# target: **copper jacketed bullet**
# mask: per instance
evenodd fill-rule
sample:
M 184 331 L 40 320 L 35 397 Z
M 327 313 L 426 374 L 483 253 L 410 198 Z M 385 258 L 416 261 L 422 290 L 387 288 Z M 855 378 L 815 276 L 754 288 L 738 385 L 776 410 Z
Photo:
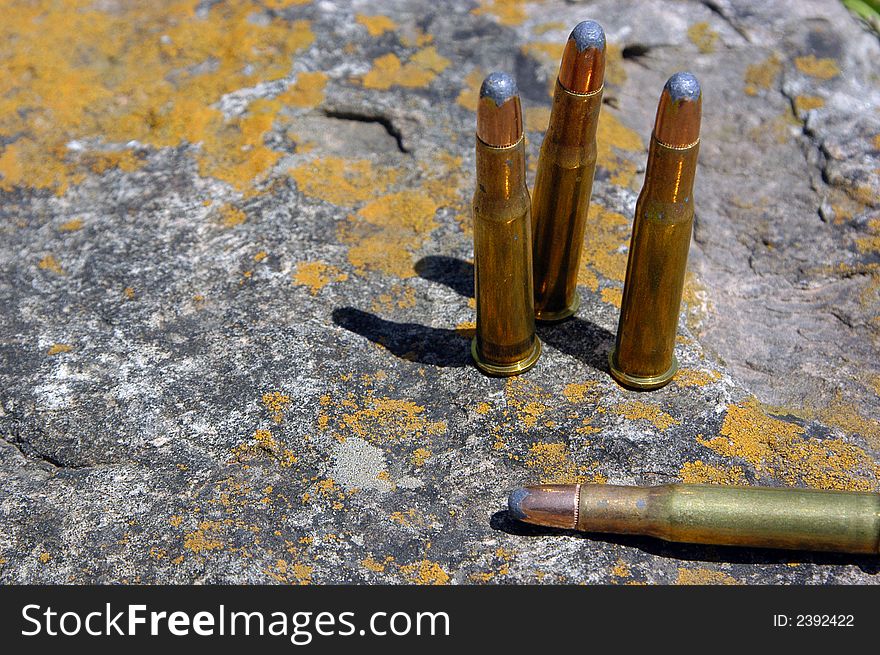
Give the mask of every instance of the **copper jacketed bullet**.
M 473 201 L 476 315 L 476 331 L 471 350 L 477 366 L 487 374 L 503 376 L 515 375 L 531 368 L 540 357 L 541 345 L 535 333 L 532 275 L 530 200 L 525 178 L 525 156 L 521 105 L 515 81 L 508 75 L 496 72 L 489 75 L 482 84 L 477 114 L 476 151 L 476 188 Z
M 593 21 L 583 21 L 574 28 L 565 46 L 555 89 L 549 125 L 540 151 L 532 207 L 534 286 L 536 319 L 544 321 L 558 321 L 573 315 L 581 303 L 577 291 L 577 281 L 597 155 L 596 134 L 604 84 L 605 54 L 605 35 L 601 26 Z
M 649 536 L 675 542 L 874 554 L 880 554 L 880 494 L 793 488 L 777 488 L 690 484 L 673 484 L 650 487 L 620 486 L 598 484 L 533 485 L 513 491 L 509 498 L 509 511 L 514 518 L 532 524 L 585 531 Z
M 609 354 L 610 370 L 615 379 L 624 386 L 640 389 L 653 389 L 666 385 L 678 368 L 674 348 L 694 215 L 693 187 L 698 155 L 702 97 L 699 82 L 691 73 L 677 73 L 668 80 L 661 96 L 650 144 L 645 181 L 636 206 L 615 349 Z

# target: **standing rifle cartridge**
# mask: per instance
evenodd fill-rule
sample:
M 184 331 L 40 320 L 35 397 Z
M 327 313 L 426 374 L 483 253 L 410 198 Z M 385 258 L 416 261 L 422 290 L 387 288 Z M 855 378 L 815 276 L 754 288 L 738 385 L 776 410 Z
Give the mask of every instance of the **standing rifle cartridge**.
M 532 216 L 535 314 L 538 320 L 551 322 L 566 319 L 577 311 L 580 301 L 577 291 L 577 280 L 597 156 L 596 134 L 604 84 L 605 54 L 605 35 L 601 26 L 593 21 L 583 21 L 574 28 L 565 46 L 556 83 L 549 125 L 540 151 L 533 197 Z
M 619 486 L 599 484 L 549 484 L 516 489 L 509 496 L 509 512 L 515 518 L 532 524 L 584 531 L 650 536 L 674 542 L 873 554 L 880 554 L 880 494 L 795 488 L 779 488 L 693 484 L 671 484 L 651 487 Z
M 473 200 L 476 331 L 471 350 L 476 365 L 486 374 L 502 376 L 516 375 L 530 369 L 540 357 L 541 345 L 535 331 L 532 279 L 530 200 L 525 177 L 525 155 L 521 106 L 515 81 L 509 75 L 495 72 L 485 78 L 481 87 L 477 115 L 476 148 L 476 188 Z
M 674 348 L 694 215 L 693 187 L 698 154 L 701 113 L 701 92 L 698 80 L 690 73 L 676 73 L 667 81 L 659 102 L 654 130 L 651 139 L 644 185 L 636 205 L 615 349 L 609 356 L 611 375 L 624 386 L 640 389 L 656 389 L 668 383 L 678 369 Z

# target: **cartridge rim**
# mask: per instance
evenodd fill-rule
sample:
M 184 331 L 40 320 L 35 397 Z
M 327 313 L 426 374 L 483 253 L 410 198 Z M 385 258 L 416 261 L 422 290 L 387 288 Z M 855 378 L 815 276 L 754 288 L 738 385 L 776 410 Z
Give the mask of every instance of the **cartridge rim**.
M 542 311 L 536 310 L 535 319 L 543 323 L 559 323 L 575 315 L 579 309 L 581 304 L 581 300 L 580 295 L 576 292 L 573 302 L 567 307 L 561 310 L 555 311 Z
M 540 357 L 542 350 L 542 345 L 539 338 L 535 335 L 535 341 L 531 352 L 524 358 L 518 361 L 508 365 L 502 365 L 491 363 L 480 357 L 478 350 L 476 336 L 471 340 L 471 353 L 476 365 L 480 370 L 488 375 L 500 377 L 508 377 L 523 373 L 529 370 L 536 364 Z
M 670 368 L 662 374 L 655 376 L 633 376 L 622 371 L 615 365 L 616 355 L 616 348 L 609 352 L 608 358 L 611 375 L 618 383 L 625 387 L 640 390 L 650 390 L 657 389 L 666 385 L 673 378 L 679 367 L 678 360 L 674 354 Z

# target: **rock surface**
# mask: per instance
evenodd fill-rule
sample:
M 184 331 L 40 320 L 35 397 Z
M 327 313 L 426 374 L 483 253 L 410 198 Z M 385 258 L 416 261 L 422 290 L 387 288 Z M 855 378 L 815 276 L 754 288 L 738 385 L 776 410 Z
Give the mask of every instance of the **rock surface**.
M 0 85 L 0 303 L 0 582 L 804 583 L 877 583 L 880 567 L 872 558 L 687 546 L 636 538 L 588 536 L 519 526 L 503 512 L 509 489 L 540 480 L 654 484 L 678 480 L 880 490 L 880 92 L 878 39 L 835 3 L 814 0 L 781 6 L 752 0 L 699 2 L 401 1 L 379 3 L 287 0 L 141 3 L 81 1 L 17 3 L 0 27 L 0 58 L 7 73 Z M 588 17 L 605 25 L 610 55 L 592 214 L 581 277 L 583 305 L 576 320 L 540 331 L 546 350 L 535 370 L 509 381 L 485 378 L 469 362 L 473 291 L 469 216 L 476 92 L 482 76 L 495 68 L 515 72 L 524 99 L 532 174 L 562 45 L 572 25 Z M 641 394 L 622 390 L 609 377 L 605 360 L 616 326 L 630 225 L 657 98 L 667 76 L 683 68 L 698 74 L 705 92 L 695 236 L 678 352 L 683 371 L 665 390 Z

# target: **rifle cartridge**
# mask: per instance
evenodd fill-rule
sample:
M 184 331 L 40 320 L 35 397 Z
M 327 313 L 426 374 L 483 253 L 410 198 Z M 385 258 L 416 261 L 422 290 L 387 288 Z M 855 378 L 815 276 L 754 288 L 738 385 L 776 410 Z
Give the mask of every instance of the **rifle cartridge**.
M 572 316 L 578 309 L 580 300 L 577 290 L 577 281 L 597 156 L 596 134 L 604 84 L 605 54 L 605 35 L 601 26 L 593 21 L 583 21 L 576 26 L 569 37 L 564 50 L 556 83 L 549 125 L 540 151 L 533 197 L 532 214 L 535 313 L 539 321 L 556 322 Z
M 674 542 L 873 554 L 880 554 L 880 494 L 874 493 L 791 488 L 780 488 L 692 484 L 672 484 L 650 487 L 622 486 L 598 484 L 550 484 L 517 489 L 509 495 L 509 511 L 514 518 L 533 524 L 584 531 L 650 536 Z
M 676 73 L 668 80 L 661 96 L 650 144 L 645 181 L 636 206 L 615 348 L 609 355 L 610 373 L 623 386 L 641 389 L 656 389 L 668 383 L 678 369 L 674 348 L 694 215 L 693 187 L 698 155 L 702 97 L 699 82 L 691 73 Z
M 525 178 L 525 151 L 520 100 L 515 81 L 504 73 L 491 73 L 481 86 L 477 115 L 476 152 L 476 187 L 473 201 L 476 316 L 476 334 L 472 342 L 471 352 L 477 367 L 489 375 L 510 376 L 529 370 L 537 361 L 541 352 L 541 344 L 535 332 L 532 275 L 530 200 Z

